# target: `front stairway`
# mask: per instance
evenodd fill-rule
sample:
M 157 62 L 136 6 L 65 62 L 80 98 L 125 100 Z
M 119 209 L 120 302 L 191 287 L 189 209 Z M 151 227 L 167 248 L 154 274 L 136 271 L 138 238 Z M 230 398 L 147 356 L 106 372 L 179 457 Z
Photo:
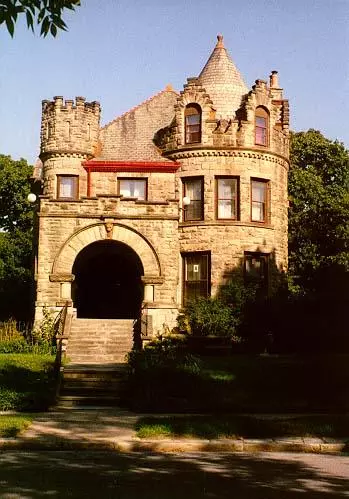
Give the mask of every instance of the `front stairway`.
M 58 404 L 57 408 L 66 408 L 78 406 L 112 406 L 119 405 L 122 397 L 126 367 L 126 356 L 133 346 L 133 320 L 99 319 L 80 319 L 72 318 L 66 353 L 67 362 L 65 366 Z

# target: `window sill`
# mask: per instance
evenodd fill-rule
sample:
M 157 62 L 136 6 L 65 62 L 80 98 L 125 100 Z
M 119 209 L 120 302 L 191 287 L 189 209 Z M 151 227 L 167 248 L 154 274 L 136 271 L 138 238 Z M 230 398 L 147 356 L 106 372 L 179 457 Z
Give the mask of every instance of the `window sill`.
M 179 223 L 179 227 L 187 227 L 200 225 L 203 226 L 242 226 L 262 228 L 274 230 L 274 226 L 270 224 L 264 223 L 255 222 L 247 221 L 246 222 L 238 220 L 214 220 L 206 221 L 202 220 L 200 221 L 183 221 Z
M 58 202 L 69 203 L 76 202 L 80 203 L 84 202 L 80 199 L 76 198 L 55 198 L 48 201 L 53 202 Z

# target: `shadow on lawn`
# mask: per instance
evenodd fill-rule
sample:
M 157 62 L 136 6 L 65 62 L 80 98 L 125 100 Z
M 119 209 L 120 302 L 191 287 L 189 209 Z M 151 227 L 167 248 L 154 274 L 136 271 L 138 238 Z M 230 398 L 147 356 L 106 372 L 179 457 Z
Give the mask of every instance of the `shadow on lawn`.
M 128 499 L 187 498 L 194 499 L 206 497 L 213 499 L 221 499 L 233 497 L 255 499 L 295 499 L 306 492 L 308 499 L 321 499 L 346 497 L 349 488 L 348 471 L 341 459 L 333 456 L 322 457 L 307 455 L 270 455 L 266 454 L 248 455 L 197 454 L 170 455 L 146 454 L 120 454 L 104 452 L 57 452 L 3 453 L 0 457 L 1 470 L 0 491 L 1 497 L 40 499 L 47 496 L 53 497 L 95 498 L 95 497 Z
M 41 369 L 34 369 L 29 366 L 21 366 L 13 364 L 10 362 L 0 365 L 0 410 L 38 411 L 46 410 L 52 402 L 55 394 L 55 383 L 52 363 L 48 361 L 40 365 Z
M 277 438 L 303 437 L 324 438 L 349 438 L 349 416 L 343 415 L 284 416 L 266 415 L 240 415 L 180 415 L 176 416 L 153 416 L 140 418 L 136 425 L 139 438 L 154 438 L 158 437 L 177 438 L 189 437 L 209 439 L 228 438 L 264 438 L 268 439 Z
M 131 381 L 129 396 L 129 404 L 132 409 L 143 412 L 228 413 L 346 413 L 349 409 L 348 393 L 349 375 L 349 367 L 348 356 L 331 355 L 301 356 L 286 356 L 233 355 L 224 357 L 202 357 L 200 371 L 196 374 L 177 369 L 157 368 L 146 370 L 135 376 Z

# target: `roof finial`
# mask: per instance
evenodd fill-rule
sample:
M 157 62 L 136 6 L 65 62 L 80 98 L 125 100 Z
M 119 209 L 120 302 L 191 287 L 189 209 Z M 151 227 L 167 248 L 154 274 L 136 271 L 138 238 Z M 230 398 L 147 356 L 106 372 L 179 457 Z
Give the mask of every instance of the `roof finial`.
M 224 46 L 223 39 L 223 35 L 219 34 L 218 33 L 217 38 L 218 42 L 217 43 L 216 48 L 225 48 Z

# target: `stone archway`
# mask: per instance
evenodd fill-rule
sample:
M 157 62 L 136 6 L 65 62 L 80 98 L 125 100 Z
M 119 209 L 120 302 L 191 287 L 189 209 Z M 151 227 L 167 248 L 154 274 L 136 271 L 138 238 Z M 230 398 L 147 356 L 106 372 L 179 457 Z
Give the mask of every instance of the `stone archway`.
M 133 249 L 123 243 L 107 239 L 91 243 L 80 251 L 75 260 L 73 267 L 73 273 L 75 277 L 72 287 L 72 299 L 79 318 L 128 319 L 134 319 L 139 316 L 144 295 L 143 284 L 141 278 L 143 274 L 143 267 L 139 257 Z
M 140 259 L 144 270 L 144 276 L 161 277 L 161 269 L 159 260 L 155 250 L 148 240 L 136 230 L 118 223 L 112 224 L 97 223 L 81 229 L 74 233 L 64 244 L 58 252 L 52 267 L 51 275 L 71 275 L 75 260 L 80 251 L 85 247 L 94 242 L 108 239 L 126 244 L 136 252 Z M 106 225 L 112 225 L 111 230 L 107 229 Z
M 77 257 L 83 249 L 92 244 L 99 241 L 117 242 L 126 246 L 136 254 L 139 261 L 139 266 L 143 268 L 141 279 L 144 285 L 144 297 L 147 302 L 153 301 L 154 297 L 154 285 L 163 282 L 163 278 L 161 272 L 160 262 L 155 250 L 151 244 L 144 236 L 134 229 L 118 223 L 108 221 L 105 223 L 97 223 L 80 229 L 71 235 L 58 251 L 53 263 L 50 278 L 50 282 L 60 282 L 60 299 L 65 300 L 71 300 L 72 283 L 74 282 L 74 277 L 73 268 Z M 76 291 L 73 284 L 73 291 Z

